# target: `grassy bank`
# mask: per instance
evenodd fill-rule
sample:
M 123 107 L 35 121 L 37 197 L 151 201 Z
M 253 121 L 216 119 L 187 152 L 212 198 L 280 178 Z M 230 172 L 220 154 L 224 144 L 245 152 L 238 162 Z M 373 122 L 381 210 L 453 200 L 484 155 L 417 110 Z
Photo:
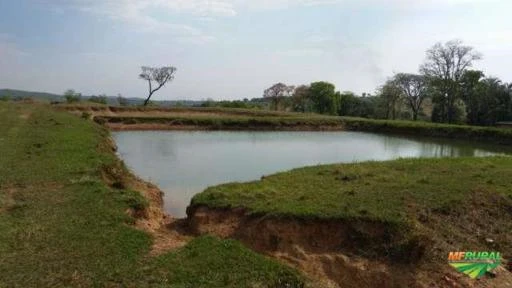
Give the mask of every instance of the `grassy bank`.
M 55 111 L 44 105 L 0 103 L 0 287 L 149 287 L 247 287 L 262 286 L 276 287 L 283 283 L 299 283 L 303 280 L 296 272 L 262 256 L 256 254 L 236 242 L 219 240 L 209 237 L 196 238 L 183 248 L 157 257 L 148 256 L 153 239 L 151 235 L 136 229 L 130 224 L 135 221 L 126 211 L 130 208 L 144 204 L 136 193 L 123 189 L 115 189 L 105 184 L 102 174 L 105 168 L 116 164 L 117 159 L 111 150 L 105 149 L 108 132 L 99 126 L 71 114 Z
M 295 129 L 300 130 L 304 129 L 309 130 L 335 128 L 343 129 L 340 119 L 332 117 L 324 117 L 320 116 L 310 117 L 276 117 L 272 116 L 258 117 L 233 116 L 231 115 L 223 116 L 199 115 L 197 116 L 153 117 L 139 117 L 121 116 L 107 117 L 103 116 L 95 117 L 95 121 L 101 124 L 106 124 L 112 125 L 120 124 L 126 126 L 144 124 L 161 124 L 171 126 L 190 126 L 212 130 L 293 130 Z
M 512 255 L 512 222 L 512 182 L 512 157 L 492 157 L 488 158 L 405 159 L 386 162 L 374 162 L 320 166 L 301 168 L 265 177 L 258 181 L 246 183 L 232 183 L 209 188 L 192 199 L 192 207 L 228 208 L 241 207 L 253 214 L 280 218 L 337 220 L 347 223 L 380 223 L 394 233 L 400 234 L 402 246 L 404 239 L 425 239 L 429 256 L 443 258 L 452 249 L 494 249 L 498 248 L 506 255 Z M 486 243 L 486 238 L 493 239 L 494 243 Z
M 431 137 L 469 140 L 473 140 L 498 144 L 512 144 L 512 129 L 459 125 L 440 124 L 436 123 L 392 120 L 379 120 L 359 118 L 355 118 L 343 117 L 343 124 L 347 130 L 373 132 L 390 134 L 407 135 Z
M 311 114 L 270 111 L 221 108 L 188 108 L 126 107 L 90 106 L 84 105 L 61 105 L 58 109 L 72 112 L 85 117 L 93 118 L 97 122 L 118 130 L 157 129 L 180 129 L 180 127 L 188 127 L 192 129 L 220 130 L 340 130 L 361 131 L 412 136 L 432 137 L 478 141 L 499 144 L 512 144 L 512 129 L 441 124 L 425 122 L 365 119 L 363 118 L 341 117 Z
M 287 215 L 305 218 L 356 218 L 360 217 L 388 222 L 403 222 L 408 220 L 407 205 L 413 204 L 420 208 L 435 210 L 442 210 L 459 205 L 474 191 L 482 191 L 499 194 L 512 199 L 512 184 L 509 180 L 512 176 L 512 157 L 490 157 L 484 158 L 404 159 L 393 161 L 330 165 L 301 168 L 265 177 L 258 181 L 246 183 L 234 183 L 211 187 L 193 198 L 192 204 L 202 204 L 214 207 L 246 207 L 255 213 Z

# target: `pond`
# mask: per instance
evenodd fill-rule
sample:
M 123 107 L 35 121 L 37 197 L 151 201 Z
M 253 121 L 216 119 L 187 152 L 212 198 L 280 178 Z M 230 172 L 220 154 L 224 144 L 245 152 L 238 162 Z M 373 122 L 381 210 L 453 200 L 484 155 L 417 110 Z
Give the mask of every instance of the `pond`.
M 334 163 L 345 163 L 372 160 L 388 160 L 409 157 L 440 157 L 485 156 L 508 153 L 503 146 L 483 145 L 465 142 L 401 137 L 359 132 L 233 132 L 217 131 L 213 132 L 197 131 L 192 132 L 174 131 L 138 131 L 112 133 L 118 147 L 118 153 L 130 169 L 140 177 L 157 185 L 165 192 L 164 203 L 166 212 L 175 217 L 184 217 L 186 209 L 192 197 L 207 187 L 228 182 L 239 182 L 257 180 L 262 176 L 303 166 Z

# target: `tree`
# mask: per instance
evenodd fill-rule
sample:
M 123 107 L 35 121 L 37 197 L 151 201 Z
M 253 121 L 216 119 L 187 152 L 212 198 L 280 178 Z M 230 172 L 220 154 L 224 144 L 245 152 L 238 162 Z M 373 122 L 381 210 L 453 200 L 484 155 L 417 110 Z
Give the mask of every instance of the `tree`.
M 479 96 L 478 101 L 477 125 L 493 125 L 498 121 L 503 121 L 510 120 L 510 107 L 511 103 L 510 92 L 507 85 L 502 83 L 500 79 L 490 77 L 492 78 L 486 78 L 480 81 L 476 94 Z
M 12 98 L 10 94 L 8 92 L 7 94 L 0 96 L 0 101 L 10 101 Z
M 460 40 L 452 40 L 443 44 L 439 42 L 426 52 L 427 56 L 424 64 L 420 67 L 420 71 L 428 78 L 429 84 L 434 86 L 439 90 L 438 97 L 433 99 L 438 107 L 442 115 L 442 120 L 451 123 L 454 121 L 455 112 L 455 105 L 456 101 L 459 97 L 460 80 L 466 70 L 472 66 L 473 61 L 481 59 L 481 54 L 475 51 L 473 47 L 463 45 Z
M 293 111 L 298 112 L 307 112 L 311 111 L 311 103 L 309 86 L 303 85 L 301 85 L 296 88 L 292 96 L 292 105 Z
M 338 109 L 338 104 L 336 100 L 336 95 L 335 86 L 328 82 L 322 81 L 311 83 L 309 88 L 311 101 L 313 106 L 314 112 L 322 114 L 328 114 L 335 115 Z
M 397 110 L 399 110 L 400 103 L 402 98 L 402 91 L 395 81 L 389 79 L 380 89 L 380 97 L 382 98 L 384 106 L 385 114 L 386 119 L 391 119 L 395 120 L 397 116 Z
M 104 94 L 97 96 L 91 96 L 88 100 L 89 102 L 101 104 L 107 104 L 108 98 L 107 100 L 107 96 Z
M 426 80 L 424 76 L 415 74 L 400 73 L 394 76 L 394 82 L 401 91 L 402 95 L 404 95 L 404 99 L 408 106 L 411 108 L 413 121 L 416 121 L 419 113 L 422 107 L 423 102 L 427 96 L 427 89 L 428 89 Z
M 461 96 L 466 106 L 467 120 L 468 124 L 474 125 L 478 125 L 479 119 L 480 102 L 482 94 L 485 89 L 482 85 L 481 80 L 484 76 L 484 74 L 482 71 L 472 70 L 466 70 L 461 79 Z
M 263 96 L 263 97 L 271 100 L 272 106 L 275 110 L 279 110 L 279 104 L 282 102 L 285 97 L 287 97 L 291 96 L 294 90 L 294 86 L 289 86 L 283 83 L 276 83 L 269 88 L 264 91 Z
M 343 116 L 365 117 L 366 118 L 375 117 L 377 108 L 378 97 L 373 96 L 365 94 L 365 96 L 360 97 L 356 96 L 353 92 L 347 91 L 342 93 L 337 92 L 335 97 L 337 100 L 338 115 Z
M 127 99 L 120 94 L 118 94 L 117 97 L 118 104 L 121 106 L 128 106 L 129 102 L 128 104 L 128 99 Z
M 141 66 L 142 72 L 138 77 L 142 79 L 148 81 L 149 89 L 149 94 L 144 102 L 144 106 L 147 106 L 153 94 L 164 86 L 168 82 L 174 80 L 174 75 L 177 70 L 175 67 L 169 66 L 157 68 L 153 67 Z M 153 82 L 158 85 L 153 89 Z
M 78 93 L 73 90 L 74 89 L 69 89 L 64 92 L 64 96 L 66 100 L 67 104 L 68 103 L 80 102 L 81 100 L 81 93 Z

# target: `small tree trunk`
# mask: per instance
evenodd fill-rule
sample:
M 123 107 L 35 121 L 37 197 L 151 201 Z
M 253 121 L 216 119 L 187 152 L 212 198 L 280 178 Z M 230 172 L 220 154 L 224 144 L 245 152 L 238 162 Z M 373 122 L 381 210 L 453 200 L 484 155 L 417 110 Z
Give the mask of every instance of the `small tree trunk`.
M 146 100 L 145 100 L 143 105 L 146 106 L 148 105 L 146 104 L 148 104 L 153 93 L 150 93 Z

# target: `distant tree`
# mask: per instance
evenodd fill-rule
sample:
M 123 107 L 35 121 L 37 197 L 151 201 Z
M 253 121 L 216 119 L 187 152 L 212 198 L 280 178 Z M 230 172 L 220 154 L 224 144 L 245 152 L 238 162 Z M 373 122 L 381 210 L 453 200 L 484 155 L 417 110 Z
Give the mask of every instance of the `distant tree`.
M 339 101 L 337 114 L 340 116 L 357 116 L 355 112 L 357 109 L 358 104 L 358 100 L 354 93 L 349 91 L 346 91 L 341 93 L 339 92 L 336 93 L 336 96 L 338 103 Z
M 117 97 L 118 104 L 121 106 L 128 106 L 128 99 L 127 99 L 120 94 L 118 94 Z
M 479 121 L 480 106 L 481 102 L 481 97 L 485 89 L 482 85 L 481 81 L 485 76 L 482 71 L 472 70 L 466 70 L 461 79 L 461 97 L 465 103 L 467 116 L 467 120 L 468 124 L 474 125 L 478 125 Z
M 270 99 L 272 104 L 272 108 L 275 110 L 279 110 L 280 103 L 284 101 L 285 98 L 291 96 L 294 90 L 294 86 L 289 86 L 283 83 L 276 83 L 269 88 L 264 91 L 263 96 L 265 98 Z
M 12 98 L 10 94 L 7 94 L 0 96 L 0 101 L 10 101 Z
M 144 106 L 147 106 L 153 94 L 164 86 L 168 81 L 172 81 L 174 79 L 174 75 L 177 70 L 175 67 L 169 66 L 157 68 L 153 67 L 141 66 L 142 72 L 138 77 L 142 79 L 148 81 L 149 91 L 148 96 L 144 102 Z M 153 87 L 153 82 L 155 82 L 155 87 Z
M 393 79 L 389 80 L 380 88 L 379 95 L 381 97 L 383 106 L 384 106 L 385 116 L 386 119 L 396 119 L 400 108 L 401 101 L 403 97 L 403 92 L 397 84 Z
M 67 103 L 73 103 L 80 102 L 81 100 L 81 93 L 78 93 L 73 90 L 74 89 L 69 89 L 64 92 L 64 96 L 66 100 Z
M 460 97 L 459 89 L 461 79 L 464 73 L 468 68 L 472 67 L 473 61 L 481 59 L 481 54 L 475 51 L 473 47 L 463 45 L 460 40 L 452 40 L 443 44 L 439 42 L 426 52 L 427 56 L 424 64 L 420 68 L 421 73 L 426 76 L 430 84 L 438 90 L 437 97 L 432 99 L 441 115 L 441 121 L 450 123 L 454 122 L 456 110 L 455 109 L 456 100 Z
M 418 115 L 422 107 L 423 102 L 427 97 L 427 92 L 428 88 L 425 76 L 414 74 L 400 73 L 394 76 L 394 82 L 401 91 L 405 101 L 408 106 L 411 110 L 413 119 L 415 122 L 418 118 Z
M 338 109 L 338 102 L 336 98 L 336 93 L 334 84 L 327 82 L 322 81 L 316 82 L 310 84 L 309 92 L 313 107 L 314 111 L 318 113 L 335 115 Z
M 478 105 L 477 122 L 474 124 L 481 125 L 493 125 L 498 121 L 510 120 L 511 95 L 507 84 L 503 84 L 499 78 L 486 78 L 479 82 L 476 95 L 478 95 Z
M 292 107 L 293 111 L 298 112 L 307 112 L 311 111 L 311 98 L 310 87 L 305 85 L 301 85 L 296 88 L 292 96 Z
M 90 97 L 89 97 L 88 101 L 94 103 L 103 104 L 107 104 L 107 97 L 104 93 L 103 95 L 95 96 L 94 95 Z
M 378 101 L 380 97 L 370 96 L 367 94 L 363 97 L 356 96 L 353 92 L 346 91 L 341 93 L 337 91 L 335 97 L 338 103 L 337 108 L 338 106 L 337 114 L 341 116 L 349 116 L 371 118 L 376 118 L 376 113 Z

